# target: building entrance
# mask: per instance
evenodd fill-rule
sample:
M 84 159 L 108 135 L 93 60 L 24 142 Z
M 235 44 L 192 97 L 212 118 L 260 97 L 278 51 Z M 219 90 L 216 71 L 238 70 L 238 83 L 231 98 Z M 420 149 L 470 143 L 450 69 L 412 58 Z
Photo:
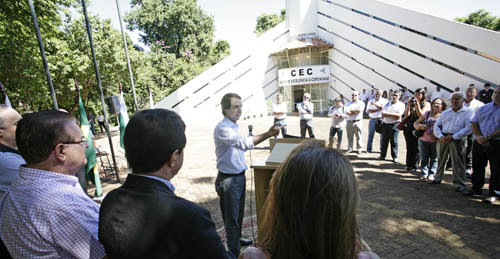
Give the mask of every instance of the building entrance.
M 291 86 L 291 100 L 289 100 L 293 103 L 292 112 L 298 112 L 296 106 L 297 104 L 302 102 L 304 93 L 311 93 L 311 101 L 314 105 L 314 110 L 315 108 L 314 114 L 319 114 L 324 115 L 328 113 L 328 105 L 327 90 L 328 84 L 313 84 L 311 85 L 305 85 Z

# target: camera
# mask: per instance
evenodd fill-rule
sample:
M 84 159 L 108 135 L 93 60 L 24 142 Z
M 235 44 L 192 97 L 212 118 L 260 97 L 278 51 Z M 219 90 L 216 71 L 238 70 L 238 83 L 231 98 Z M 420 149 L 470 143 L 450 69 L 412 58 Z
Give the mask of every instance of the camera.
M 417 102 L 416 97 L 412 97 L 410 100 L 411 102 L 416 103 Z

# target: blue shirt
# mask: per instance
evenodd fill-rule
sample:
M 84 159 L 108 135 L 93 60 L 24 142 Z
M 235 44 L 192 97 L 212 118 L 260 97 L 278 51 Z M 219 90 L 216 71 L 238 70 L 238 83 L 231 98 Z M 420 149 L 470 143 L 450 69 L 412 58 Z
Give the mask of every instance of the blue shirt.
M 149 178 L 154 179 L 163 183 L 173 192 L 175 192 L 175 188 L 173 184 L 168 180 L 167 179 L 156 176 L 141 174 L 134 174 L 132 175 L 145 177 Z
M 500 128 L 500 104 L 495 104 L 494 102 L 490 102 L 480 107 L 475 114 L 471 122 L 477 123 L 483 136 L 488 136 L 493 133 Z M 493 138 L 496 140 L 500 140 L 500 136 Z
M 217 164 L 217 168 L 220 172 L 228 174 L 237 174 L 248 169 L 248 168 L 245 162 L 244 153 L 246 150 L 254 148 L 253 137 L 244 137 L 239 134 L 238 125 L 230 120 L 226 116 L 222 121 L 218 123 L 214 131 L 214 139 L 216 151 Z
M 3 198 L 4 194 L 8 189 L 13 181 L 17 178 L 20 166 L 25 163 L 24 159 L 17 152 L 16 154 L 14 149 L 13 152 L 0 152 L 0 200 Z
M 0 202 L 0 236 L 13 258 L 101 258 L 105 256 L 104 248 L 98 241 L 98 228 L 99 206 L 86 195 L 79 184 L 77 177 L 68 175 L 20 166 L 19 175 Z

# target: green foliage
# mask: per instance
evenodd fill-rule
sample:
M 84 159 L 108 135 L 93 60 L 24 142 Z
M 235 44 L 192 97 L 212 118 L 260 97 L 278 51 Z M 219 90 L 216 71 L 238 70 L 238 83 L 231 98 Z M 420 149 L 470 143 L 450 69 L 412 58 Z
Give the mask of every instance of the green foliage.
M 130 16 L 134 23 L 128 24 L 132 29 L 140 23 L 144 31 L 143 37 L 149 45 L 151 51 L 145 51 L 133 45 L 130 39 L 126 37 L 135 85 L 139 109 L 149 108 L 149 102 L 147 88 L 151 89 L 155 103 L 231 53 L 227 40 L 213 43 L 213 19 L 205 15 L 197 5 L 195 0 L 177 1 L 135 0 L 131 3 L 136 9 L 131 12 Z M 78 99 L 74 81 L 78 82 L 87 113 L 102 114 L 99 93 L 85 22 L 79 0 L 36 0 L 35 6 L 51 75 L 59 106 L 77 115 Z M 5 85 L 12 104 L 20 113 L 49 109 L 53 107 L 30 12 L 27 1 L 0 1 L 0 81 Z M 121 32 L 113 28 L 110 20 L 102 20 L 97 16 L 89 15 L 95 51 L 104 94 L 105 97 L 119 94 L 118 81 L 122 84 L 129 113 L 133 111 L 133 99 Z M 80 14 L 76 17 L 71 16 L 70 7 L 74 7 Z M 155 12 L 152 16 L 147 8 L 156 4 Z M 161 21 L 161 23 L 149 23 L 149 19 Z
M 187 53 L 192 53 L 198 58 L 205 58 L 209 55 L 213 42 L 214 27 L 212 17 L 205 15 L 202 10 L 197 4 L 196 0 L 132 0 L 131 3 L 134 9 L 126 16 L 127 26 L 130 29 L 138 29 L 142 31 L 141 37 L 142 42 L 148 45 L 155 43 L 161 44 L 167 46 L 166 52 L 175 54 L 176 58 L 180 58 Z
M 465 17 L 455 18 L 456 21 L 468 24 L 495 31 L 500 31 L 500 17 L 494 16 L 489 13 L 490 12 L 483 10 L 485 9 L 481 9 L 477 11 L 472 13 Z
M 274 14 L 264 14 L 260 15 L 257 19 L 257 23 L 254 32 L 255 33 L 259 36 L 261 35 L 278 24 L 285 20 L 286 16 L 286 12 L 285 9 L 282 9 L 280 15 Z

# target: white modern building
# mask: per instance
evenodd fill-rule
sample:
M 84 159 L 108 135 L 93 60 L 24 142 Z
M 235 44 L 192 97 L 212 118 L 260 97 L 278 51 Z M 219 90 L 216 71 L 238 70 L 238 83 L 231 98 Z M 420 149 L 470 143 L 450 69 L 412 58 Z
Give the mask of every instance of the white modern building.
M 181 87 L 158 103 L 157 107 L 175 110 L 186 120 L 214 119 L 221 117 L 220 101 L 223 95 L 229 92 L 237 93 L 243 98 L 243 117 L 266 116 L 277 93 L 282 93 L 291 113 L 295 111 L 294 104 L 301 101 L 304 92 L 309 92 L 317 114 L 325 114 L 332 99 L 342 94 L 348 102 L 353 90 L 372 89 L 377 88 L 387 91 L 406 87 L 411 90 L 426 87 L 433 93 L 438 85 L 446 92 L 451 92 L 456 86 L 464 90 L 472 83 L 481 90 L 485 82 L 500 86 L 500 33 L 420 13 L 373 0 L 286 0 L 286 20 L 248 44 L 248 48 L 244 51 L 233 54 Z

